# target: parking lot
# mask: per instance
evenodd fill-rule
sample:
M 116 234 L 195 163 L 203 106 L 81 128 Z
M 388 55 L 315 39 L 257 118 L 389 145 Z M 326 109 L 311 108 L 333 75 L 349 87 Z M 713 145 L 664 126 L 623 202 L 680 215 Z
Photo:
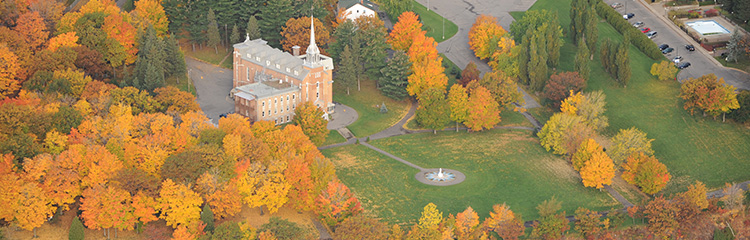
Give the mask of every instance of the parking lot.
M 644 22 L 644 27 L 650 28 L 653 31 L 657 31 L 657 36 L 651 39 L 658 45 L 667 44 L 675 50 L 670 53 L 664 55 L 671 60 L 677 56 L 682 56 L 681 62 L 690 62 L 691 66 L 681 71 L 677 76 L 680 81 L 690 78 L 696 78 L 709 73 L 713 73 L 722 78 L 729 84 L 741 89 L 746 89 L 750 90 L 750 75 L 744 72 L 732 69 L 725 68 L 713 59 L 706 50 L 701 48 L 699 44 L 693 40 L 666 19 L 667 10 L 660 5 L 651 5 L 651 9 L 639 0 L 605 0 L 606 4 L 620 3 L 624 6 L 615 9 L 622 14 L 633 13 L 636 15 L 628 21 L 632 24 L 639 22 Z M 695 46 L 696 51 L 688 51 L 685 47 L 686 43 Z

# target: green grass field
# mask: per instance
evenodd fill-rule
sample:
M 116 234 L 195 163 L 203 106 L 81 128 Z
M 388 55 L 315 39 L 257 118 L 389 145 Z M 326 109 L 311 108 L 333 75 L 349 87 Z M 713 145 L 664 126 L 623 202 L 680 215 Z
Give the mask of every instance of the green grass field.
M 364 208 L 391 223 L 416 222 L 425 204 L 433 201 L 446 217 L 449 213 L 456 214 L 471 205 L 482 219 L 489 216 L 492 205 L 507 203 L 514 212 L 521 214 L 526 221 L 539 218 L 535 207 L 541 202 L 554 196 L 563 203 L 563 209 L 570 215 L 580 206 L 598 210 L 606 210 L 620 205 L 605 192 L 583 187 L 574 170 L 562 159 L 547 153 L 531 135 L 531 131 L 519 130 L 492 130 L 483 132 L 467 133 L 446 132 L 413 134 L 371 141 L 371 144 L 427 169 L 441 167 L 459 170 L 468 176 L 464 182 L 453 186 L 439 187 L 422 184 L 415 179 L 417 170 L 360 145 L 352 145 L 322 151 L 336 164 L 337 175 L 352 189 L 363 204 Z
M 632 72 L 631 81 L 626 88 L 621 87 L 604 71 L 597 54 L 592 62 L 591 74 L 586 91 L 603 90 L 607 97 L 607 115 L 610 120 L 610 127 L 604 131 L 605 135 L 613 136 L 620 129 L 635 127 L 647 133 L 649 138 L 655 139 L 653 146 L 657 158 L 667 165 L 673 177 L 664 192 L 673 193 L 686 190 L 686 186 L 697 180 L 703 181 L 710 189 L 722 188 L 725 182 L 738 182 L 750 179 L 750 158 L 750 131 L 739 125 L 701 116 L 692 116 L 683 109 L 682 100 L 678 98 L 680 85 L 675 81 L 661 82 L 649 74 L 650 66 L 655 62 L 632 46 L 629 53 Z M 569 23 L 569 1 L 547 0 L 539 0 L 530 9 L 556 9 L 560 15 L 560 21 L 566 29 Z M 575 48 L 566 37 L 566 42 L 561 51 L 560 71 L 572 71 Z M 610 39 L 621 41 L 623 36 L 605 22 L 599 21 L 599 40 Z M 516 19 L 520 18 L 524 13 L 510 13 Z
M 319 146 L 325 146 L 340 143 L 342 143 L 346 141 L 346 139 L 335 130 L 329 130 L 329 132 L 324 142 Z
M 435 39 L 438 43 L 450 38 L 456 34 L 458 30 L 458 28 L 456 24 L 444 18 L 433 11 L 432 10 L 428 11 L 426 7 L 415 1 L 412 1 L 412 9 L 420 18 L 423 24 L 423 30 L 427 31 L 426 35 Z M 394 20 L 394 23 L 397 21 L 397 16 Z
M 374 80 L 365 80 L 361 80 L 361 91 L 357 91 L 356 87 L 350 88 L 350 95 L 346 95 L 346 89 L 334 83 L 334 92 L 333 101 L 338 102 L 351 107 L 355 109 L 359 115 L 359 118 L 347 128 L 357 137 L 365 137 L 386 129 L 399 121 L 406 113 L 409 105 L 408 100 L 396 101 L 380 94 L 380 91 L 376 88 Z M 387 113 L 380 113 L 380 104 L 386 103 Z
M 183 51 L 186 55 L 214 65 L 218 65 L 222 60 L 226 56 L 232 52 L 230 51 L 225 51 L 226 49 L 220 46 L 218 48 L 218 55 L 213 47 L 207 47 L 205 46 L 201 49 L 196 46 L 196 50 L 192 52 L 192 45 L 188 44 L 184 44 L 182 47 Z M 232 69 L 232 58 L 227 58 L 221 66 L 222 67 Z
M 739 69 L 745 71 L 750 71 L 750 59 L 744 58 L 740 60 L 735 63 L 734 61 L 727 61 L 723 58 L 719 56 L 720 57 L 715 57 L 721 64 L 727 67 L 729 67 Z

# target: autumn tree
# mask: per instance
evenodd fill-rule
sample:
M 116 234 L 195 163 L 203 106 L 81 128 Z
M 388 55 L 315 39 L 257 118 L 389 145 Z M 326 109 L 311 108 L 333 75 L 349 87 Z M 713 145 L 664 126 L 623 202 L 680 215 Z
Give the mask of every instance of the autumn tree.
M 687 191 L 681 194 L 686 200 L 701 210 L 708 208 L 709 204 L 706 194 L 707 192 L 705 184 L 701 182 L 696 180 L 694 184 L 689 185 Z
M 106 33 L 108 38 L 116 41 L 107 53 L 109 53 L 110 64 L 113 68 L 134 63 L 136 59 L 136 53 L 138 52 L 138 48 L 136 48 L 136 29 L 130 24 L 126 18 L 118 14 L 112 14 L 104 18 L 104 23 L 102 26 L 102 30 Z M 120 44 L 118 46 L 114 44 Z
M 347 187 L 336 178 L 328 183 L 328 186 L 318 196 L 315 201 L 316 203 L 316 212 L 323 223 L 327 224 L 329 226 L 333 226 L 352 216 L 359 214 L 362 210 L 362 208 L 359 201 Z
M 471 89 L 468 101 L 468 105 L 471 106 L 468 110 L 468 115 L 464 124 L 473 131 L 480 131 L 484 129 L 491 129 L 501 120 L 499 115 L 500 113 L 499 105 L 493 98 L 489 90 L 479 85 L 478 87 Z
M 646 155 L 641 152 L 634 152 L 627 160 L 623 168 L 622 178 L 629 183 L 633 184 L 641 188 L 644 193 L 651 194 L 658 192 L 665 187 L 671 177 L 666 166 L 658 161 L 655 157 Z
M 519 75 L 519 67 L 518 58 L 517 58 L 522 51 L 526 53 L 525 49 L 521 49 L 521 47 L 516 45 L 516 43 L 510 35 L 511 34 L 505 34 L 503 38 L 502 36 L 497 43 L 497 47 L 492 55 L 488 64 L 494 71 L 502 71 L 508 76 L 516 79 Z
M 679 222 L 680 220 L 677 212 L 675 208 L 675 203 L 661 196 L 657 196 L 646 205 L 643 212 L 648 220 L 648 230 L 653 234 L 659 237 L 666 238 L 673 236 L 676 232 L 679 226 Z
M 479 218 L 476 212 L 469 206 L 466 210 L 456 215 L 456 227 L 455 231 L 458 238 L 461 239 L 469 239 L 478 238 L 482 232 L 482 228 L 479 228 Z
M 294 112 L 293 124 L 297 125 L 301 127 L 303 131 L 310 139 L 315 145 L 319 145 L 323 143 L 328 133 L 327 125 L 327 121 L 322 117 L 325 113 L 311 102 L 307 102 L 297 106 Z
M 152 0 L 140 0 L 135 2 L 135 8 L 131 14 L 136 14 L 140 17 L 145 19 L 152 25 L 156 32 L 158 36 L 162 37 L 166 35 L 168 28 L 169 20 L 162 5 L 160 1 Z
M 24 38 L 29 47 L 33 49 L 40 49 L 42 45 L 46 43 L 49 37 L 49 33 L 46 25 L 44 21 L 38 12 L 34 11 L 29 11 L 25 13 L 20 15 L 17 21 L 17 26 L 13 29 Z
M 488 15 L 481 15 L 477 17 L 475 22 L 470 29 L 469 34 L 469 43 L 470 47 L 478 58 L 482 59 L 486 59 L 492 56 L 499 40 L 506 32 L 499 24 L 496 18 Z
M 19 83 L 16 79 L 16 75 L 19 70 L 18 57 L 4 44 L 0 44 L 0 95 L 3 98 L 12 96 L 20 87 Z
M 585 79 L 576 72 L 564 72 L 558 73 L 552 75 L 545 86 L 543 95 L 552 102 L 553 108 L 558 108 L 560 105 L 562 100 L 570 96 L 570 92 L 580 92 L 586 85 Z
M 472 81 L 479 80 L 480 71 L 477 68 L 476 64 L 472 61 L 467 64 L 467 65 L 461 73 L 461 77 L 458 81 L 458 83 L 465 87 L 466 86 Z
M 422 23 L 418 20 L 418 16 L 412 12 L 408 11 L 403 13 L 398 17 L 398 21 L 394 24 L 393 29 L 390 34 L 387 43 L 391 45 L 393 50 L 400 50 L 405 52 L 410 49 L 415 37 L 419 35 L 424 35 L 426 32 L 422 30 Z
M 423 92 L 419 99 L 419 105 L 416 114 L 416 121 L 422 126 L 429 129 L 433 129 L 433 133 L 437 133 L 437 130 L 441 129 L 450 121 L 449 106 L 448 102 L 445 98 L 444 92 L 436 88 L 430 88 Z
M 536 207 L 541 218 L 533 224 L 532 236 L 541 237 L 545 239 L 558 239 L 562 237 L 565 232 L 569 229 L 568 221 L 565 217 L 565 212 L 558 212 L 561 208 L 561 204 L 554 196 L 550 200 L 546 200 Z
M 575 213 L 575 218 L 577 221 L 574 229 L 579 232 L 585 237 L 590 239 L 594 238 L 605 231 L 609 228 L 609 219 L 602 220 L 599 213 L 585 208 L 579 207 Z
M 658 63 L 654 63 L 651 67 L 650 73 L 654 76 L 656 76 L 659 80 L 664 81 L 668 80 L 673 79 L 678 70 L 672 63 L 673 62 L 666 61 L 662 61 Z
M 412 63 L 411 67 L 412 73 L 408 78 L 409 83 L 406 90 L 410 95 L 419 97 L 422 92 L 430 88 L 436 88 L 444 92 L 447 85 L 447 77 L 444 72 L 444 68 L 442 65 L 442 57 L 439 57 L 436 48 L 437 44 L 434 39 L 423 34 L 416 34 L 414 40 L 408 51 L 409 58 Z
M 203 202 L 200 196 L 191 190 L 186 186 L 174 183 L 171 179 L 167 179 L 162 182 L 161 189 L 157 200 L 160 205 L 161 214 L 160 218 L 165 219 L 167 224 L 175 228 L 179 225 L 187 225 L 200 219 L 200 206 Z
M 595 187 L 599 189 L 603 188 L 603 185 L 610 185 L 615 175 L 615 170 L 613 162 L 603 151 L 597 151 L 592 154 L 590 159 L 584 162 L 583 166 L 579 170 L 584 186 L 589 187 Z
M 606 102 L 603 92 L 599 90 L 599 91 L 590 92 L 583 94 L 580 93 L 572 94 L 561 103 L 561 111 L 565 113 L 576 115 L 584 118 L 584 122 L 590 126 L 594 130 L 598 131 L 602 130 L 608 126 L 608 118 L 604 114 Z
M 451 120 L 456 123 L 456 131 L 459 131 L 458 124 L 464 122 L 468 119 L 469 111 L 469 98 L 468 92 L 466 88 L 458 84 L 454 84 L 451 88 L 448 94 L 448 101 L 450 106 Z
M 524 102 L 522 93 L 518 90 L 519 88 L 515 80 L 508 75 L 501 71 L 495 70 L 484 75 L 478 82 L 481 86 L 488 89 L 494 99 L 499 105 L 499 107 L 503 107 L 510 108 L 514 103 L 523 104 Z
M 82 210 L 81 216 L 86 226 L 93 229 L 105 229 L 105 236 L 110 237 L 109 228 L 126 229 L 132 229 L 137 220 L 132 213 L 132 207 L 128 204 L 131 197 L 125 190 L 115 188 L 110 186 L 105 188 L 102 184 L 95 187 L 89 188 L 84 191 L 80 209 Z
M 646 133 L 633 127 L 626 129 L 621 129 L 611 140 L 612 144 L 606 153 L 611 157 L 614 162 L 616 167 L 620 167 L 624 162 L 628 158 L 634 154 L 641 153 L 649 156 L 654 154 L 651 144 L 655 139 L 647 139 Z
M 16 208 L 17 201 L 23 182 L 14 170 L 15 167 L 13 161 L 15 157 L 11 154 L 5 154 L 0 157 L 0 202 L 8 203 L 4 208 L 0 208 L 0 218 L 8 222 L 14 221 L 14 212 Z
M 348 240 L 363 239 L 388 239 L 388 226 L 384 223 L 374 218 L 361 215 L 357 215 L 346 219 L 337 226 L 334 235 L 336 239 Z
M 553 153 L 561 155 L 572 154 L 582 141 L 592 136 L 593 132 L 592 128 L 585 123 L 582 117 L 564 113 L 555 113 L 547 122 L 538 134 L 542 146 L 548 151 L 552 150 Z
M 314 31 L 316 45 L 320 47 L 321 54 L 327 55 L 326 49 L 330 41 L 330 32 L 326 26 L 317 18 L 310 19 L 310 17 L 304 16 L 297 18 L 290 18 L 281 29 L 281 41 L 282 49 L 288 52 L 292 52 L 292 46 L 299 46 L 302 50 L 307 49 L 310 42 L 310 31 L 311 27 L 310 24 L 314 24 L 315 32 Z
M 78 36 L 76 36 L 76 32 L 68 32 L 52 37 L 48 42 L 47 49 L 51 51 L 56 51 L 58 48 L 63 47 L 68 47 L 72 48 L 80 46 L 76 43 L 78 40 Z
M 13 209 L 14 213 L 15 223 L 17 224 L 23 229 L 30 231 L 34 231 L 34 236 L 36 237 L 35 229 L 43 225 L 46 220 L 54 214 L 55 208 L 52 206 L 43 189 L 33 182 L 25 182 L 20 188 L 20 193 L 16 199 L 15 209 Z
M 380 70 L 382 75 L 378 82 L 378 89 L 386 96 L 396 100 L 401 100 L 409 96 L 409 94 L 406 90 L 408 83 L 408 77 L 411 73 L 411 64 L 407 55 L 402 51 L 396 51 L 393 55 L 393 57 L 389 59 L 385 67 Z
M 419 228 L 426 229 L 436 229 L 442 220 L 443 219 L 442 214 L 437 208 L 434 203 L 428 203 L 423 209 L 421 216 L 418 224 Z
M 243 161 L 237 166 L 238 178 L 238 188 L 243 197 L 243 201 L 251 207 L 259 207 L 266 206 L 271 213 L 275 212 L 284 204 L 289 200 L 287 196 L 289 189 L 289 184 L 284 177 L 283 172 L 286 167 L 284 162 L 277 160 L 271 162 L 267 168 L 259 162 L 247 163 L 250 161 Z
M 517 239 L 524 234 L 524 226 L 520 215 L 514 213 L 504 202 L 501 206 L 500 204 L 493 205 L 493 209 L 490 213 L 490 217 L 486 218 L 482 225 L 489 231 L 493 231 L 499 235 L 502 239 L 511 240 Z
M 173 112 L 183 114 L 189 112 L 202 110 L 196 101 L 196 97 L 188 92 L 182 91 L 177 88 L 173 86 L 168 86 L 166 87 L 158 88 L 154 90 L 155 95 L 154 99 L 159 105 L 161 107 L 160 111 L 167 113 Z
M 713 74 L 707 74 L 696 79 L 690 78 L 682 84 L 680 92 L 680 97 L 685 100 L 683 108 L 692 114 L 698 109 L 716 118 L 720 114 L 725 114 L 733 109 L 739 108 L 739 104 L 737 100 L 736 88 L 731 85 L 725 84 L 723 79 L 719 79 Z

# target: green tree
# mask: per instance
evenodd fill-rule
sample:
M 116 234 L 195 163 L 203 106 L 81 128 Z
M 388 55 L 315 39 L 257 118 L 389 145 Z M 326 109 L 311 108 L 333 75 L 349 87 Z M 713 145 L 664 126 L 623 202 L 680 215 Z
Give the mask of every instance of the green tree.
M 528 67 L 529 81 L 529 85 L 533 90 L 537 91 L 541 91 L 545 85 L 547 78 L 547 63 L 546 42 L 545 42 L 542 34 L 540 34 L 544 32 L 535 32 L 531 37 L 529 48 L 529 53 L 530 59 Z
M 611 147 L 607 149 L 607 153 L 614 162 L 617 169 L 628 157 L 639 152 L 643 153 L 646 155 L 650 156 L 654 154 L 651 144 L 653 140 L 646 137 L 646 133 L 633 127 L 626 129 L 622 129 L 611 139 Z
M 78 217 L 75 217 L 72 222 L 69 232 L 69 240 L 84 240 L 84 227 L 82 223 Z
M 282 47 L 280 43 L 281 37 L 280 30 L 291 16 L 293 19 L 294 7 L 291 0 L 278 0 L 276 1 L 268 1 L 266 5 L 262 8 L 260 18 L 261 16 L 261 21 L 259 21 L 259 29 L 264 40 L 268 41 L 268 44 L 276 48 Z
M 379 79 L 378 84 L 378 89 L 386 96 L 396 100 L 401 100 L 409 96 L 406 90 L 408 83 L 408 77 L 411 73 L 411 63 L 408 56 L 404 52 L 399 50 L 394 53 L 393 57 L 389 59 L 385 67 L 380 70 L 382 75 Z
M 526 85 L 530 84 L 529 75 L 529 63 L 530 55 L 529 51 L 530 45 L 530 38 L 526 37 L 522 41 L 518 48 L 518 55 L 516 55 L 518 66 L 518 72 L 519 82 Z M 531 29 L 529 29 L 527 34 L 531 34 Z
M 589 49 L 583 41 L 579 41 L 577 49 L 578 49 L 576 55 L 574 62 L 575 63 L 574 67 L 574 71 L 577 72 L 580 77 L 585 80 L 589 80 L 588 79 L 590 72 L 590 64 L 591 60 L 590 60 L 589 56 L 594 56 L 590 54 Z
M 735 27 L 735 29 L 732 34 L 727 45 L 728 54 L 726 60 L 729 61 L 734 61 L 736 64 L 738 61 L 745 52 L 745 48 L 742 44 L 742 37 L 739 32 L 739 27 Z M 746 7 L 750 9 L 750 4 L 744 4 L 749 6 Z
M 451 88 L 448 94 L 448 100 L 450 105 L 451 113 L 451 120 L 456 123 L 456 130 L 458 133 L 458 124 L 462 123 L 468 119 L 469 109 L 469 99 L 467 89 L 459 84 L 454 84 Z
M 376 17 L 364 16 L 356 19 L 357 30 L 355 35 L 362 45 L 360 52 L 361 64 L 365 67 L 364 71 L 371 76 L 379 74 L 382 67 L 385 66 L 386 50 L 389 46 L 386 42 L 387 32 L 383 21 Z
M 436 88 L 431 88 L 424 91 L 419 97 L 419 105 L 416 114 L 416 121 L 422 126 L 429 129 L 433 129 L 433 133 L 436 134 L 436 131 L 443 128 L 450 120 L 450 107 L 443 91 Z
M 560 239 L 569 228 L 568 221 L 565 217 L 565 212 L 558 212 L 561 208 L 561 204 L 554 196 L 550 200 L 546 200 L 536 207 L 541 218 L 533 224 L 532 236 L 541 237 L 545 239 Z
M 560 50 L 564 42 L 562 39 L 562 28 L 557 24 L 549 24 L 544 33 L 546 42 L 547 52 L 546 50 L 548 56 L 547 61 L 547 65 L 551 68 L 555 70 L 559 63 L 560 54 Z M 553 23 L 557 23 L 556 19 L 549 22 Z
M 184 54 L 180 48 L 179 44 L 174 35 L 172 34 L 164 38 L 164 54 L 167 60 L 164 62 L 165 68 L 165 77 L 169 77 L 176 76 L 178 77 L 183 76 L 186 72 L 186 65 L 185 61 Z
M 356 34 L 356 26 L 353 21 L 347 19 L 343 22 L 338 24 L 338 25 L 334 30 L 332 38 L 334 39 L 329 45 L 328 52 L 334 60 L 335 62 L 339 62 L 341 59 L 341 54 L 346 46 L 351 47 L 352 40 Z
M 234 24 L 232 28 L 231 33 L 229 38 L 230 40 L 230 44 L 234 44 L 239 42 L 241 40 L 240 37 L 240 33 L 238 28 L 236 24 Z
M 132 79 L 130 82 L 131 85 L 139 89 L 151 91 L 157 88 L 162 87 L 165 83 L 164 64 L 166 57 L 162 50 L 164 45 L 162 41 L 157 37 L 154 29 L 150 25 L 139 41 L 140 47 Z
M 306 102 L 294 108 L 294 113 L 293 124 L 300 126 L 305 135 L 308 136 L 315 145 L 319 145 L 323 143 L 328 133 L 327 122 L 323 117 L 325 113 L 318 107 L 310 102 Z
M 203 208 L 200 215 L 200 219 L 204 222 L 206 226 L 205 225 L 204 231 L 208 232 L 212 232 L 214 229 L 214 215 L 209 205 L 210 204 L 204 204 Z
M 311 239 L 310 233 L 306 231 L 297 224 L 284 219 L 275 216 L 270 218 L 268 223 L 261 225 L 257 232 L 263 232 L 267 231 L 273 233 L 274 236 L 279 239 L 298 240 Z
M 596 8 L 591 4 L 589 8 L 587 9 L 586 13 L 586 20 L 585 24 L 584 37 L 587 47 L 591 53 L 590 59 L 593 59 L 593 52 L 595 52 L 598 39 L 598 23 L 599 19 L 596 12 Z
M 255 14 L 248 19 L 246 29 L 246 36 L 251 40 L 253 40 L 261 37 L 261 34 L 259 25 L 258 21 L 255 16 Z M 251 1 L 246 1 L 249 2 L 253 2 Z
M 532 10 L 527 12 L 522 19 L 514 21 L 510 26 L 510 31 L 513 35 L 514 41 L 517 42 L 521 42 L 524 37 L 529 34 L 529 29 L 532 32 L 539 28 L 542 24 L 547 23 L 553 26 L 560 26 L 556 11 L 540 10 Z
M 350 93 L 350 88 L 356 83 L 357 77 L 357 63 L 355 62 L 355 58 L 349 46 L 345 46 L 344 50 L 341 55 L 341 61 L 338 67 L 337 72 L 335 76 L 335 82 L 339 82 L 341 84 L 346 87 L 347 95 L 351 94 Z
M 218 46 L 221 42 L 221 38 L 219 33 L 218 24 L 216 18 L 216 16 L 213 10 L 214 9 L 209 9 L 207 16 L 207 29 L 206 33 L 208 41 L 208 43 L 207 41 L 208 46 L 214 47 L 215 49 L 216 54 L 218 54 Z
M 624 87 L 626 87 L 630 79 L 631 75 L 631 71 L 629 55 L 629 50 L 630 44 L 626 41 L 618 44 L 617 51 L 615 55 L 616 77 L 619 83 Z
M 538 134 L 540 140 L 540 144 L 548 151 L 552 150 L 554 154 L 564 155 L 573 153 L 582 141 L 590 137 L 593 131 L 589 125 L 585 123 L 583 117 L 564 113 L 556 113 L 550 118 Z
M 656 76 L 659 80 L 664 81 L 669 80 L 674 78 L 678 70 L 671 62 L 665 60 L 658 63 L 654 63 L 650 69 L 650 73 L 654 76 Z

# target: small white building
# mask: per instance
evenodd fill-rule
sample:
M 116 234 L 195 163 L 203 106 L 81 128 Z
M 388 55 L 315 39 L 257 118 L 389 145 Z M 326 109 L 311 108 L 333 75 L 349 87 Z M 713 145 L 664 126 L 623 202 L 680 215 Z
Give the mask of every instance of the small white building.
M 347 18 L 353 21 L 361 16 L 377 16 L 377 6 L 376 4 L 366 0 L 339 0 L 338 5 L 339 9 L 344 9 Z

